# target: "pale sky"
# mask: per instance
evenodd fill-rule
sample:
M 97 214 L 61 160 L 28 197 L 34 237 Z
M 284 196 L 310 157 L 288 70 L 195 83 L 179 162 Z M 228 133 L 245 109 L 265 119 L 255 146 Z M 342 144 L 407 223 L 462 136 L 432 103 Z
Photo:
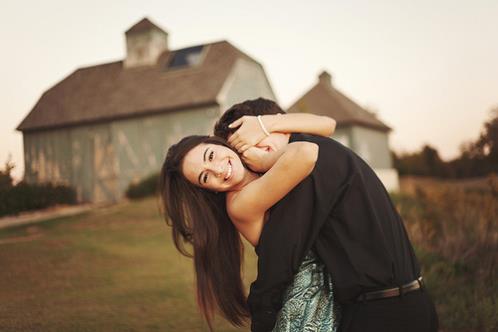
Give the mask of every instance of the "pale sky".
M 413 151 L 428 143 L 436 147 L 445 160 L 457 156 L 461 142 L 476 139 L 492 107 L 498 106 L 498 0 L 409 1 L 403 0 L 379 1 L 289 1 L 226 1 L 109 1 L 68 1 L 56 0 L 34 1 L 2 1 L 0 16 L 0 38 L 2 42 L 0 69 L 0 95 L 1 115 L 0 168 L 10 152 L 17 166 L 13 176 L 20 178 L 23 173 L 22 135 L 14 129 L 33 107 L 43 92 L 80 67 L 120 60 L 125 56 L 124 31 L 146 16 L 169 33 L 169 44 L 172 49 L 221 40 L 228 40 L 263 64 L 280 104 L 286 108 L 316 83 L 318 73 L 325 69 L 331 73 L 336 87 L 361 105 L 376 111 L 380 119 L 394 129 L 390 136 L 391 147 L 396 151 Z

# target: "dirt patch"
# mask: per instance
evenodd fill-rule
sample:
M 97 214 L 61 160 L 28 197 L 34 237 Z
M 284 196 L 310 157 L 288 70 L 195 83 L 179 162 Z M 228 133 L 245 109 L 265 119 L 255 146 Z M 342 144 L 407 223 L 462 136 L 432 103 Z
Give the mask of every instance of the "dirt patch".
M 0 245 L 5 244 L 13 243 L 26 242 L 32 241 L 37 239 L 43 236 L 42 232 L 37 234 L 33 234 L 24 236 L 20 236 L 3 239 L 0 240 Z
M 103 205 L 85 204 L 80 205 L 61 205 L 37 211 L 25 212 L 15 216 L 9 216 L 0 218 L 0 229 L 5 228 L 26 224 L 40 222 L 60 217 L 76 215 L 102 206 Z

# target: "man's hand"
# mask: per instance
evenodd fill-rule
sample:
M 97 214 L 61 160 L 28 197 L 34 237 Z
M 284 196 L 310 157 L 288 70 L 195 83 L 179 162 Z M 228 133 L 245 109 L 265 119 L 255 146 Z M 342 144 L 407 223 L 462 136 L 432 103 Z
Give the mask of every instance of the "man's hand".
M 268 152 L 261 148 L 255 147 L 250 147 L 244 151 L 241 156 L 242 159 L 247 165 L 250 169 L 256 172 L 263 173 L 270 169 L 274 162 L 272 162 L 273 156 L 275 153 Z
M 228 140 L 228 143 L 233 147 L 241 154 L 250 148 L 254 146 L 263 140 L 267 136 L 262 129 L 256 116 L 243 116 L 229 125 L 230 128 L 234 128 L 240 126 L 235 133 L 232 134 Z

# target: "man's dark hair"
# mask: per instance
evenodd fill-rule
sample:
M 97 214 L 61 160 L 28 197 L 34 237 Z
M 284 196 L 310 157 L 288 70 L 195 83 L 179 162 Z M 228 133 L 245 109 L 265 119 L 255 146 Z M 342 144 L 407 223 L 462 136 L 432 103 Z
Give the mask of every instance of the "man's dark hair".
M 279 114 L 285 114 L 286 112 L 282 110 L 278 104 L 270 100 L 261 98 L 251 100 L 247 100 L 241 103 L 234 105 L 227 110 L 216 123 L 214 129 L 214 135 L 222 138 L 227 139 L 229 134 L 231 134 L 237 130 L 237 128 L 229 128 L 228 125 L 245 115 L 255 116 L 260 115 Z

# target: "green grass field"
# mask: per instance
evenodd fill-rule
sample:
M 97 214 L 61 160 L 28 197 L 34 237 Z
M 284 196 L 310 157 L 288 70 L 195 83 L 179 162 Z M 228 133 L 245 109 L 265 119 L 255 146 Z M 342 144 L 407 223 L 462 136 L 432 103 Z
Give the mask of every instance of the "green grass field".
M 195 303 L 192 261 L 180 255 L 173 246 L 169 229 L 162 220 L 155 199 L 150 198 L 142 201 L 121 204 L 106 208 L 101 208 L 83 215 L 53 220 L 31 225 L 0 230 L 0 331 L 204 331 L 208 328 L 201 318 Z M 246 257 L 246 286 L 255 278 L 256 258 L 252 248 L 247 244 Z M 249 330 L 233 328 L 222 319 L 217 319 L 215 331 Z
M 172 243 L 170 230 L 160 216 L 158 203 L 154 197 L 143 200 L 127 202 L 105 208 L 99 208 L 85 214 L 0 230 L 0 331 L 204 331 L 208 330 L 196 307 L 194 296 L 194 278 L 191 260 L 178 254 Z M 428 288 L 436 304 L 442 332 L 496 331 L 498 327 L 498 286 L 496 282 L 498 255 L 498 190 L 496 184 L 460 189 L 433 181 L 429 182 L 416 179 L 415 183 L 422 183 L 423 192 L 414 189 L 412 194 L 394 195 L 394 200 L 404 220 L 417 253 Z M 256 276 L 256 258 L 253 248 L 246 243 L 245 283 L 247 288 Z M 248 331 L 249 329 L 236 329 L 219 317 L 215 325 L 215 331 Z

